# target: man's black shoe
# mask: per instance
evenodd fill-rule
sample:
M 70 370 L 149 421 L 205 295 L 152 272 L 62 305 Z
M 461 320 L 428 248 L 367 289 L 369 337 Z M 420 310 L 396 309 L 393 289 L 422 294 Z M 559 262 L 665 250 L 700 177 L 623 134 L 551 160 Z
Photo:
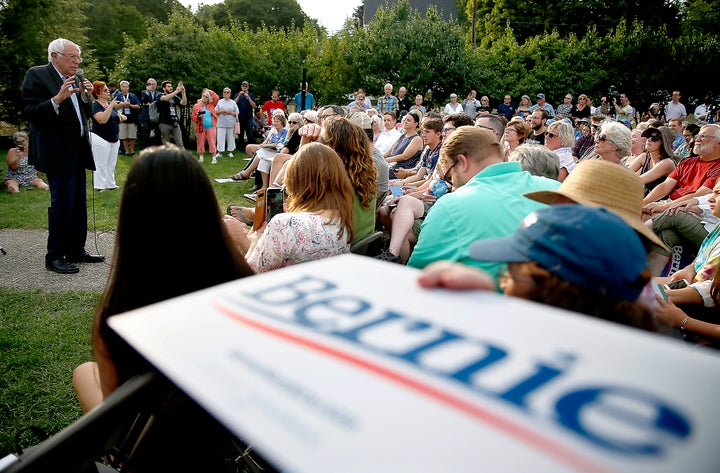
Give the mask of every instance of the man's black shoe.
M 79 272 L 79 267 L 69 262 L 68 262 L 66 258 L 60 258 L 46 263 L 46 269 L 62 274 L 73 274 Z
M 100 263 L 105 261 L 105 256 L 99 255 L 92 255 L 86 252 L 78 256 L 71 256 L 67 257 L 67 261 L 71 263 Z

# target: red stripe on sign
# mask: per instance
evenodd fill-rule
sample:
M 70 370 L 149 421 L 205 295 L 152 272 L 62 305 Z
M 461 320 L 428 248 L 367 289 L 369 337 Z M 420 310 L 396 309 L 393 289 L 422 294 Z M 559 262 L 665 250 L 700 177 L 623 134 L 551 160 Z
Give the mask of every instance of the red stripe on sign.
M 528 445 L 580 471 L 596 473 L 610 473 L 607 469 L 565 447 L 564 446 L 520 425 L 428 384 L 417 380 L 381 365 L 317 342 L 263 323 L 252 319 L 231 309 L 216 303 L 216 307 L 220 312 L 233 319 L 255 329 L 322 353 L 373 373 L 433 399 L 473 417 L 498 429 Z

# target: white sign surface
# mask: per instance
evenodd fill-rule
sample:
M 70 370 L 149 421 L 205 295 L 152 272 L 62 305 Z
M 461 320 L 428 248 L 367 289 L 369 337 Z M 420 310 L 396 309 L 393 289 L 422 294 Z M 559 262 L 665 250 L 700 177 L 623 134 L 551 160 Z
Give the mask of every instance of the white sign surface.
M 250 442 L 278 468 L 295 473 L 323 473 L 380 471 L 407 472 L 621 472 L 717 471 L 720 460 L 720 414 L 716 406 L 720 383 L 720 357 L 656 335 L 492 293 L 425 290 L 416 286 L 417 270 L 354 255 L 345 255 L 254 276 L 111 318 L 110 325 L 162 372 L 237 435 Z

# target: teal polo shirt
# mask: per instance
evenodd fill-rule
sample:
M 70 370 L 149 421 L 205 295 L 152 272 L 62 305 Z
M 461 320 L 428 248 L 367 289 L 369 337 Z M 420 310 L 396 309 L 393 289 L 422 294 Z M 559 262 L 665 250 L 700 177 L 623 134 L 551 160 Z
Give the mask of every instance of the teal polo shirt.
M 510 236 L 527 215 L 547 205 L 523 197 L 524 193 L 542 190 L 555 190 L 561 185 L 558 181 L 532 175 L 522 169 L 519 162 L 503 162 L 490 165 L 477 174 L 467 183 L 455 191 L 442 197 L 429 211 L 421 227 L 418 242 L 408 262 L 409 267 L 423 268 L 434 261 L 446 260 L 458 262 L 485 270 L 495 278 L 500 264 L 476 261 L 470 257 L 468 250 L 469 245 L 476 240 Z

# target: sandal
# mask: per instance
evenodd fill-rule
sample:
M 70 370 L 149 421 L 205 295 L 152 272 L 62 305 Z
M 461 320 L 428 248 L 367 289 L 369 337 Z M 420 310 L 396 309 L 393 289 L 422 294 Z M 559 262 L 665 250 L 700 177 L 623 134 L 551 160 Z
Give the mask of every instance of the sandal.
M 237 219 L 246 225 L 253 225 L 253 222 L 249 221 L 244 215 L 242 211 L 242 207 L 237 205 L 229 204 L 226 210 L 227 215 L 231 216 Z
M 247 177 L 243 175 L 242 171 L 240 172 L 235 174 L 230 177 L 231 179 L 235 181 L 240 181 L 247 180 L 251 177 L 248 175 Z

